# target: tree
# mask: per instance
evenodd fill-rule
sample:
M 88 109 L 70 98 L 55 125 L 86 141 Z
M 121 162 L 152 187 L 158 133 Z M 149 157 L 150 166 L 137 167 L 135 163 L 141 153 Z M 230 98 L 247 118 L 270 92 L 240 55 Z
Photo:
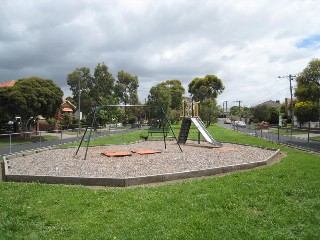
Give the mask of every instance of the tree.
M 40 115 L 46 118 L 54 117 L 59 109 L 62 102 L 63 92 L 52 80 L 48 79 L 44 79 L 36 77 L 29 78 L 21 79 L 16 82 L 14 86 L 6 88 L 0 89 L 0 99 L 1 103 L 6 103 L 6 106 L 5 106 L 7 114 L 12 116 L 19 115 L 21 118 L 24 125 L 24 129 L 28 131 L 28 123 L 31 118 L 35 120 L 38 115 Z M 1 108 L 3 111 L 3 105 Z
M 217 99 L 211 98 L 203 100 L 203 101 L 201 105 L 201 110 L 200 114 L 202 119 L 206 119 L 206 124 L 207 128 L 209 125 L 210 127 L 211 121 L 216 121 L 216 119 L 219 114 L 218 106 L 216 100 Z
M 296 78 L 297 84 L 295 95 L 298 99 L 298 101 L 307 101 L 318 102 L 320 98 L 320 60 L 318 59 L 313 59 L 308 65 Z
M 224 88 L 222 81 L 217 77 L 214 75 L 207 75 L 203 78 L 197 78 L 193 79 L 191 83 L 189 83 L 188 87 L 189 87 L 188 91 L 192 96 L 193 100 L 198 101 L 202 101 L 206 99 L 213 98 L 217 98 L 217 96 L 223 92 Z
M 252 111 L 253 121 L 256 122 L 260 122 L 264 121 L 268 122 L 270 118 L 271 114 L 271 113 L 268 106 L 263 104 L 264 105 L 259 105 L 253 108 Z
M 311 121 L 317 121 L 319 118 L 319 114 L 318 107 L 317 103 L 310 101 L 303 101 L 305 102 L 300 101 L 302 102 L 297 102 L 294 107 L 295 115 L 296 115 L 299 122 L 301 123 Z
M 90 69 L 86 67 L 81 67 L 68 74 L 67 79 L 67 83 L 70 87 L 70 89 L 72 92 L 74 101 L 77 103 L 78 109 L 79 107 L 79 100 L 80 102 L 80 109 L 85 115 L 91 112 L 91 110 L 94 104 L 93 103 L 91 98 L 90 100 L 90 94 L 89 96 L 91 78 Z
M 203 78 L 196 78 L 191 81 L 188 86 L 188 90 L 191 95 L 193 100 L 202 102 L 201 103 L 201 109 L 208 109 L 208 111 L 206 115 L 206 125 L 209 126 L 211 122 L 211 120 L 213 120 L 212 116 L 213 116 L 211 111 L 213 107 L 215 108 L 217 107 L 213 104 L 217 105 L 215 100 L 219 94 L 223 93 L 224 87 L 222 81 L 217 77 L 214 75 L 207 75 Z
M 165 113 L 168 114 L 170 110 L 169 111 L 171 104 L 171 97 L 170 93 L 167 88 L 164 84 L 160 83 L 155 86 L 153 86 L 150 90 L 148 97 L 147 106 L 149 112 L 149 116 L 152 118 L 161 119 L 163 118 L 163 114 L 160 110 L 160 107 L 162 107 Z
M 129 73 L 122 70 L 118 72 L 118 74 L 115 89 L 116 96 L 118 97 L 120 103 L 122 103 L 126 105 L 129 104 L 136 104 L 139 102 L 138 97 L 137 90 L 139 86 L 138 76 L 134 76 Z
M 146 109 L 152 118 L 162 119 L 163 113 L 161 112 L 159 107 L 163 108 L 167 116 L 171 122 L 177 122 L 180 118 L 180 111 L 182 107 L 182 96 L 185 91 L 180 80 L 168 80 L 158 84 L 150 89 L 150 93 L 149 93 L 147 105 L 148 105 L 148 109 Z
M 171 104 L 170 108 L 173 110 L 181 110 L 182 106 L 182 97 L 185 92 L 185 90 L 180 80 L 167 80 L 167 81 L 162 83 L 168 90 L 171 96 Z
M 90 79 L 89 83 L 90 95 L 93 100 L 94 98 L 94 104 L 104 103 L 107 104 L 114 104 L 117 102 L 114 97 L 114 84 L 115 80 L 111 73 L 108 71 L 108 67 L 103 63 L 101 65 L 99 62 L 94 71 L 94 76 Z
M 315 113 L 316 111 L 319 119 L 320 112 L 320 59 L 313 59 L 308 65 L 296 78 L 297 84 L 295 95 L 300 103 L 302 104 L 298 105 L 297 110 L 304 113 L 307 118 L 306 118 L 301 115 L 298 117 L 300 118 L 300 123 L 302 119 L 309 121 L 312 119 L 315 121 Z M 308 111 L 314 111 L 312 112 L 306 112 Z
M 137 76 L 134 76 L 129 73 L 122 70 L 118 72 L 117 78 L 115 86 L 115 94 L 119 102 L 125 105 L 130 104 L 135 105 L 139 103 L 138 95 L 137 91 L 139 86 L 139 81 Z M 131 116 L 131 119 L 135 118 L 137 119 L 140 114 L 141 109 L 124 107 L 125 119 L 124 123 L 128 123 L 129 117 L 127 116 Z
M 231 108 L 230 106 L 229 112 L 230 110 L 230 115 L 234 117 L 237 116 L 241 115 L 240 114 L 240 111 L 239 106 L 232 106 Z
M 268 121 L 271 124 L 278 124 L 279 122 L 279 114 L 280 116 L 279 109 L 277 107 L 271 106 L 269 108 L 270 113 L 270 117 Z
M 5 88 L 0 88 L 0 103 L 1 101 L 0 108 L 0 113 L 1 111 L 0 118 L 0 124 L 3 125 L 7 123 L 8 121 L 12 120 L 15 115 L 15 109 L 11 107 L 11 102 L 10 95 L 12 91 L 10 88 L 12 87 L 3 87 Z
M 72 72 L 68 74 L 67 78 L 67 82 L 73 94 L 74 101 L 79 107 L 79 93 L 80 95 L 80 110 L 87 116 L 92 113 L 93 107 L 103 104 L 117 104 L 116 98 L 114 96 L 114 79 L 111 73 L 109 73 L 108 68 L 104 63 L 98 63 L 94 71 L 94 76 L 91 76 L 90 69 L 85 67 L 78 68 Z M 80 92 L 78 91 L 80 87 Z

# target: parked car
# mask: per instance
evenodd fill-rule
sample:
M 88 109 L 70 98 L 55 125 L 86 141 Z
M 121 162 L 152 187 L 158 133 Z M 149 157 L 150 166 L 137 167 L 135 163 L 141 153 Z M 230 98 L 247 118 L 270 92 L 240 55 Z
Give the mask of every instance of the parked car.
M 246 123 L 242 121 L 235 121 L 235 126 L 240 127 L 246 127 Z
M 232 123 L 231 119 L 227 118 L 226 118 L 224 122 L 226 124 L 231 124 Z
M 268 129 L 269 127 L 269 123 L 267 122 L 262 121 L 260 124 L 260 129 Z

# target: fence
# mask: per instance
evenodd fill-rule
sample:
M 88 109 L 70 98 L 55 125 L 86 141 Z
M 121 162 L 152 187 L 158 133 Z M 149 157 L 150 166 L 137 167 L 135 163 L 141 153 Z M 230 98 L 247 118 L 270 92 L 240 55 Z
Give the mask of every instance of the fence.
M 280 127 L 277 125 L 270 125 L 266 128 L 262 128 L 257 124 L 251 124 L 243 127 L 237 126 L 233 123 L 232 128 L 237 131 L 243 132 L 250 135 L 266 139 L 273 142 L 285 144 L 294 146 L 317 152 L 320 152 L 320 128 L 313 128 L 309 127 L 301 128 L 288 128 Z
M 78 141 L 82 138 L 85 128 L 82 128 L 80 133 L 79 129 L 59 130 L 46 131 L 28 132 L 23 132 L 17 133 L 9 132 L 0 134 L 0 156 L 9 155 L 13 153 L 34 149 L 46 147 L 54 145 L 59 145 L 75 141 Z M 120 126 L 116 125 L 117 126 L 108 126 L 107 128 L 97 129 L 94 132 L 95 137 L 97 137 L 115 134 L 122 131 L 126 131 L 129 127 Z

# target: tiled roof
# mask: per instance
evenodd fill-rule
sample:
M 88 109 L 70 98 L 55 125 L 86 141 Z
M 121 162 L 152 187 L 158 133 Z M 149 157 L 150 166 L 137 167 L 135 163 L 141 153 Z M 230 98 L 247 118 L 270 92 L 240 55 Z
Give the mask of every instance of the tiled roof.
M 63 107 L 62 110 L 64 112 L 73 112 L 73 109 L 68 107 Z
M 14 86 L 14 85 L 16 82 L 16 80 L 10 80 L 12 81 L 3 82 L 5 83 L 0 83 L 0 88 L 5 87 L 10 87 Z
M 263 103 L 262 103 L 255 106 L 260 106 L 264 105 L 271 106 L 275 107 L 280 108 L 281 104 L 280 103 L 275 101 L 270 100 L 268 101 L 267 101 Z

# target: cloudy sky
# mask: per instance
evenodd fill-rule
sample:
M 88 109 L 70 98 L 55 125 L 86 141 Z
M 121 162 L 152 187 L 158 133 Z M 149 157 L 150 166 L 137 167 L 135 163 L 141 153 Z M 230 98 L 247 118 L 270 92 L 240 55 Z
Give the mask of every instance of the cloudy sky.
M 0 0 L 0 82 L 33 76 L 53 79 L 65 92 L 65 97 L 71 95 L 66 80 L 67 74 L 82 66 L 90 67 L 92 73 L 98 63 L 104 62 L 115 77 L 119 70 L 124 70 L 138 76 L 140 83 L 139 94 L 142 101 L 148 94 L 150 87 L 160 82 L 170 79 L 178 79 L 182 81 L 186 89 L 189 82 L 196 77 L 203 77 L 207 74 L 216 74 L 225 84 L 225 91 L 218 99 L 219 104 L 228 100 L 228 106 L 236 105 L 235 101 L 241 100 L 241 105 L 252 106 L 268 100 L 279 100 L 283 102 L 285 97 L 290 97 L 289 80 L 277 77 L 300 73 L 313 58 L 320 58 L 320 19 L 319 14 L 320 4 L 319 0 L 241 0 L 160 0 L 46 0 Z

